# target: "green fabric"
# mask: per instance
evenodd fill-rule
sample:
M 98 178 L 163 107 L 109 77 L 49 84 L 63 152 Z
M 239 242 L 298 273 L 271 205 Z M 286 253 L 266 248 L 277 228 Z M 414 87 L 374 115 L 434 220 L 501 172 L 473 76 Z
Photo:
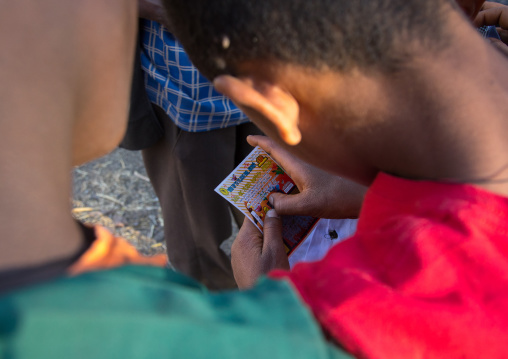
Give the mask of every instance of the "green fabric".
M 7 359 L 36 358 L 94 358 L 233 358 L 237 359 L 260 358 L 349 358 L 349 356 L 328 344 L 311 314 L 286 282 L 263 279 L 255 289 L 244 292 L 211 293 L 196 283 L 174 272 L 160 268 L 132 266 L 113 270 L 85 274 L 74 278 L 64 278 L 0 296 L 0 358 Z

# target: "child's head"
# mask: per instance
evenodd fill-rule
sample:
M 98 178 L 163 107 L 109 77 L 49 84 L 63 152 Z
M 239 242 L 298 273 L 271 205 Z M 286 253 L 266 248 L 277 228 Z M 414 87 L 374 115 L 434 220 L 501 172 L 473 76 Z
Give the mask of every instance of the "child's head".
M 270 0 L 262 1 L 240 0 L 167 0 L 168 13 L 174 26 L 174 30 L 194 63 L 209 79 L 214 79 L 217 89 L 230 97 L 265 133 L 287 145 L 293 145 L 292 152 L 322 168 L 366 182 L 380 169 L 372 163 L 372 141 L 387 141 L 380 135 L 376 138 L 367 138 L 366 133 L 377 133 L 380 127 L 394 135 L 397 130 L 391 129 L 386 124 L 400 107 L 397 116 L 402 117 L 403 97 L 411 95 L 414 67 L 422 68 L 422 58 L 431 66 L 435 56 L 449 50 L 452 42 L 449 31 L 458 25 L 462 28 L 468 27 L 456 5 L 447 0 L 410 1 L 406 0 L 379 0 L 361 1 L 339 0 Z M 415 91 L 411 101 L 419 101 Z M 409 117 L 412 111 L 405 109 Z M 377 143 L 378 150 L 384 145 Z
M 210 79 L 221 73 L 238 73 L 238 63 L 255 59 L 296 64 L 317 69 L 326 68 L 343 71 L 354 67 L 376 69 L 387 71 L 397 69 L 406 59 L 407 53 L 405 44 L 415 41 L 424 42 L 427 46 L 434 47 L 445 41 L 441 35 L 441 24 L 446 21 L 443 11 L 442 0 L 412 1 L 402 0 L 354 1 L 321 0 L 317 1 L 296 0 L 288 1 L 281 0 L 256 1 L 219 0 L 168 1 L 166 3 L 175 26 L 175 31 L 198 68 Z
M 448 0 L 409 1 L 405 0 L 348 1 L 325 0 L 313 1 L 298 0 L 290 1 L 277 0 L 257 2 L 251 1 L 219 0 L 211 2 L 204 0 L 182 1 L 165 0 L 166 4 L 178 35 L 196 65 L 207 77 L 212 78 L 221 73 L 235 73 L 239 62 L 255 59 L 272 60 L 316 68 L 328 68 L 341 71 L 356 67 L 364 69 L 394 70 L 407 61 L 407 44 L 419 41 L 430 49 L 443 43 L 442 28 L 447 21 L 446 10 Z M 485 0 L 455 0 L 468 16 L 474 19 Z

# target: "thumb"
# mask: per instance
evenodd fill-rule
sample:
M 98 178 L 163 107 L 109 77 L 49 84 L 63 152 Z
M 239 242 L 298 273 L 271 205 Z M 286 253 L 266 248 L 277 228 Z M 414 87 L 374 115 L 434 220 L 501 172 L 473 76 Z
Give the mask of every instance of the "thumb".
M 282 221 L 275 210 L 271 210 L 266 213 L 263 230 L 264 237 L 263 244 L 263 255 L 265 258 L 269 258 L 268 263 L 264 263 L 269 266 L 268 270 L 277 269 L 289 269 L 289 263 L 287 257 L 285 248 L 282 237 Z
M 301 193 L 297 194 L 289 195 L 281 193 L 274 193 L 269 196 L 269 201 L 274 208 L 278 214 L 285 215 L 302 215 L 302 210 L 305 208 L 302 208 L 302 197 Z
M 282 239 L 282 221 L 275 209 L 267 211 L 264 221 L 263 230 L 264 243 L 268 242 L 274 238 Z

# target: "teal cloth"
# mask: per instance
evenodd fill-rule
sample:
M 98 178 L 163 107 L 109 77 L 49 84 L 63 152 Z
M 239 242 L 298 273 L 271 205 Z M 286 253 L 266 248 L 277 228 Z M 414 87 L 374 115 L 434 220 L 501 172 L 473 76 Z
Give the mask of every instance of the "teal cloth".
M 346 354 L 329 344 L 309 311 L 286 282 L 264 279 L 252 291 L 211 293 L 195 282 L 177 273 L 161 268 L 131 266 L 117 269 L 90 273 L 71 278 L 63 278 L 9 293 L 0 297 L 0 357 L 4 359 L 45 358 L 99 359 L 104 358 L 228 358 L 243 359 L 256 358 L 351 358 Z

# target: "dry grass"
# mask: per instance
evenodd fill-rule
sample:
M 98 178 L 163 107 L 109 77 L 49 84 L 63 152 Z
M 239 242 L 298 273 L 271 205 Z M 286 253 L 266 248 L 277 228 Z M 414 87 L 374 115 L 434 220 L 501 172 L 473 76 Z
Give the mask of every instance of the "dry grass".
M 103 225 L 119 236 L 123 236 L 143 253 L 149 255 L 166 252 L 163 233 L 163 223 L 158 200 L 146 175 L 140 153 L 118 149 L 102 158 L 79 167 L 74 170 L 73 216 L 84 223 Z

